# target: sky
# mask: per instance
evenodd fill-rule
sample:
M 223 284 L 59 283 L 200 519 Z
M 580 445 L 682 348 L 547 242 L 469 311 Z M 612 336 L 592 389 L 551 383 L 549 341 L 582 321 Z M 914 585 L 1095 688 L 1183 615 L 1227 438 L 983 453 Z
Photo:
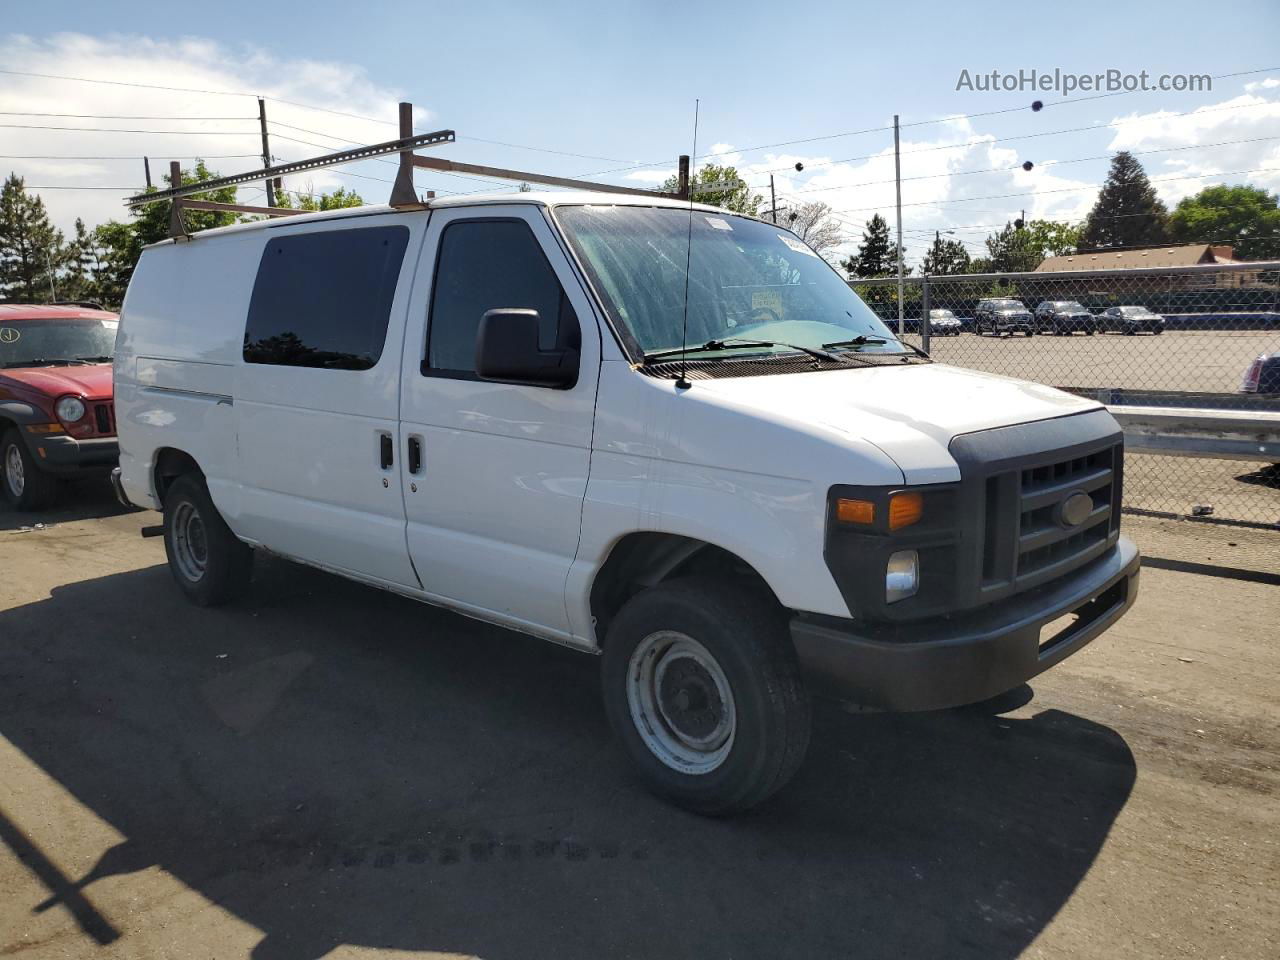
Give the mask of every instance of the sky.
M 908 262 L 917 261 L 937 231 L 949 231 L 978 255 L 984 237 L 1018 215 L 1076 222 L 1088 212 L 1114 150 L 1133 150 L 1168 205 L 1213 183 L 1244 183 L 1280 190 L 1280 2 L 1120 4 L 812 3 L 789 9 L 754 0 L 728 5 L 543 1 L 538 4 L 309 1 L 305 6 L 229 0 L 197 9 L 131 2 L 46 0 L 6 8 L 0 27 L 0 170 L 17 172 L 41 196 L 61 229 L 128 217 L 121 199 L 143 187 L 145 154 L 157 178 L 170 159 L 201 157 L 223 174 L 261 166 L 257 96 L 265 97 L 273 157 L 285 161 L 395 137 L 396 102 L 413 102 L 416 130 L 454 129 L 458 142 L 431 151 L 449 159 L 639 186 L 655 185 L 675 170 L 676 156 L 693 151 L 694 101 L 700 101 L 696 152 L 703 162 L 731 163 L 768 204 L 770 174 L 781 207 L 820 200 L 830 205 L 853 249 L 873 212 L 894 223 L 893 115 L 899 114 L 904 235 Z M 1209 76 L 1211 89 L 1116 93 L 978 89 L 980 75 L 1034 70 L 1089 75 L 1106 72 Z M 394 161 L 372 161 L 288 178 L 286 188 L 306 192 L 354 189 L 369 202 L 386 202 Z M 445 194 L 514 189 L 514 185 L 419 170 L 417 188 Z M 261 188 L 241 188 L 240 202 L 263 203 Z

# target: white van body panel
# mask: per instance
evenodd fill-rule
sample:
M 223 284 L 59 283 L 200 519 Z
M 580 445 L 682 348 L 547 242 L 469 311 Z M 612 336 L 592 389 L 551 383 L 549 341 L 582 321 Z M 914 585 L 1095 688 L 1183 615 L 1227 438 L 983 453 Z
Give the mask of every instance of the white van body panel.
M 235 396 L 239 442 L 241 501 L 233 528 L 240 537 L 278 552 L 408 587 L 421 587 L 404 548 L 404 503 L 398 467 L 403 448 L 394 450 L 395 463 L 383 470 L 379 449 L 383 435 L 394 439 L 398 432 L 401 347 L 414 275 L 428 217 L 425 213 L 396 214 L 312 223 L 282 223 L 271 230 L 242 235 L 239 242 L 257 251 L 250 282 L 267 241 L 298 234 L 395 226 L 408 228 L 409 236 L 380 359 L 370 370 L 345 370 L 237 362 Z M 243 337 L 244 315 L 240 315 L 236 328 Z
M 582 505 L 588 476 L 600 354 L 600 328 L 592 307 L 537 205 L 511 204 L 504 206 L 466 207 L 434 212 L 422 252 L 405 344 L 401 385 L 401 451 L 414 436 L 421 440 L 423 465 L 418 475 L 403 474 L 409 553 L 427 592 L 433 599 L 461 604 L 492 619 L 564 638 L 570 634 L 564 596 L 565 579 L 578 547 Z M 432 278 L 439 238 L 448 226 L 461 220 L 518 219 L 529 225 L 572 304 L 581 328 L 580 368 L 577 384 L 566 391 L 423 374 Z
M 1101 407 L 1099 403 L 1041 385 L 937 363 L 923 366 L 887 365 L 762 377 L 716 379 L 698 382 L 696 387 L 791 426 L 817 421 L 840 433 L 879 446 L 902 469 L 907 485 L 958 481 L 959 471 L 947 448 L 956 435 L 1079 413 Z M 840 483 L 859 482 L 846 477 Z
M 631 532 L 666 532 L 702 540 L 734 553 L 752 566 L 774 589 L 783 605 L 800 610 L 848 617 L 848 609 L 822 559 L 827 490 L 836 483 L 902 484 L 904 475 L 895 462 L 875 445 L 818 420 L 800 408 L 771 410 L 752 393 L 767 393 L 769 381 L 794 379 L 796 375 L 741 378 L 742 393 L 708 390 L 713 381 L 697 379 L 689 390 L 678 390 L 673 380 L 648 377 L 622 362 L 603 363 L 591 471 L 583 514 L 582 544 L 567 586 L 576 635 L 590 637 L 590 582 L 618 541 Z
M 234 517 L 239 510 L 235 412 L 232 404 L 236 366 L 240 361 L 244 325 L 262 241 L 246 243 L 244 237 L 203 237 L 198 251 L 190 244 L 165 243 L 147 249 L 137 265 L 121 314 L 129 317 L 118 331 L 114 370 L 116 411 L 120 432 L 130 439 L 121 445 L 120 463 L 124 488 L 133 502 L 160 509 L 152 481 L 157 451 L 170 447 L 183 450 L 202 464 L 214 502 L 225 516 Z

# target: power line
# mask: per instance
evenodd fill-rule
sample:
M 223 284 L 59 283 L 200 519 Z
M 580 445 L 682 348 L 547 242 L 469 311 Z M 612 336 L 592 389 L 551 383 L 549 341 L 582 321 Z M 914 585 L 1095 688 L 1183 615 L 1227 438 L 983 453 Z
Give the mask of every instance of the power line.
M 148 115 L 108 115 L 36 112 L 0 111 L 0 116 L 21 116 L 90 119 L 135 120 L 190 121 L 253 121 L 256 117 L 235 116 L 223 117 L 156 116 Z
M 122 156 L 66 155 L 0 155 L 0 159 L 69 160 L 123 160 L 134 161 L 143 159 L 143 154 Z M 145 154 L 154 159 L 195 159 L 212 160 L 258 158 L 259 154 L 235 155 L 227 155 L 171 156 L 159 154 Z
M 0 128 L 43 130 L 81 132 L 104 132 L 138 134 L 180 135 L 189 136 L 259 136 L 258 131 L 249 132 L 193 130 L 149 130 L 122 128 L 72 127 L 41 125 L 11 124 L 0 124 Z
M 966 148 L 988 144 L 1112 128 L 1134 123 L 1151 122 L 1149 117 L 1139 117 L 1107 123 L 996 138 L 976 138 L 959 143 L 901 151 L 902 155 Z M 1161 122 L 1172 119 L 1193 116 L 1198 116 L 1214 112 L 1280 105 L 1280 101 L 1267 100 L 1257 103 L 1224 105 L 1168 114 L 1159 118 Z M 885 156 L 888 147 L 872 154 L 857 156 L 810 164 L 805 169 L 812 169 Z M 761 171 L 754 171 L 751 175 L 756 176 L 792 170 L 792 166 Z
M 1101 184 L 1091 184 L 1075 187 L 1007 194 L 945 200 L 922 201 L 902 205 L 907 206 L 933 206 L 945 204 L 1034 196 L 1056 193 L 1077 192 L 1100 189 Z M 1252 168 L 1247 170 L 1225 171 L 1195 175 L 1181 175 L 1149 179 L 1150 183 L 1183 180 L 1202 179 L 1223 176 L 1233 176 L 1263 172 L 1280 172 L 1280 168 Z M 874 206 L 862 208 L 842 208 L 842 212 L 859 212 L 880 209 Z
M 1280 135 L 1222 141 L 1214 143 L 1152 149 L 1144 151 L 1131 151 L 1132 156 L 1141 156 L 1162 153 L 1214 148 L 1224 146 L 1268 141 L 1280 139 Z M 936 179 L 958 176 L 1017 171 L 1023 169 L 1019 163 L 1013 166 L 990 168 L 968 171 L 954 171 L 942 173 L 901 178 L 903 182 Z M 819 187 L 806 187 L 794 189 L 794 193 L 821 192 L 874 185 L 881 185 L 895 182 L 892 178 L 883 180 L 870 181 Z M 1086 157 L 1047 161 L 1037 164 L 1036 168 L 1091 161 L 1110 159 L 1111 154 Z

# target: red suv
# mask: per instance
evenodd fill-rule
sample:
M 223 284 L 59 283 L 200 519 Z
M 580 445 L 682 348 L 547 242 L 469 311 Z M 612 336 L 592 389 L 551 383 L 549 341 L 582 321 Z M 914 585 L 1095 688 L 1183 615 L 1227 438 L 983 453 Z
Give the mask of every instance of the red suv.
M 114 313 L 80 306 L 0 304 L 0 495 L 16 509 L 33 510 L 49 505 L 56 496 L 59 478 L 108 475 L 119 459 L 113 403 L 112 363 L 118 318 Z

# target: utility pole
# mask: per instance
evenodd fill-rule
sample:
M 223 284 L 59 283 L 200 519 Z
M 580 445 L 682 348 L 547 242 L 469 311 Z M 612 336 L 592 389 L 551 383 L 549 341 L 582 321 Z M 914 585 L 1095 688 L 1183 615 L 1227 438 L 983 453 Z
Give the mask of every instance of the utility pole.
M 904 279 L 902 229 L 902 214 L 900 157 L 899 116 L 894 114 L 893 126 L 894 136 L 895 183 L 897 224 L 897 269 L 898 311 L 898 333 L 900 338 L 905 335 L 904 304 Z
M 148 156 L 143 156 L 144 164 L 144 171 L 146 186 L 149 190 L 152 186 L 152 182 Z
M 265 102 L 264 98 L 258 98 L 262 152 L 264 169 L 272 166 L 266 114 Z M 267 178 L 265 182 L 266 196 L 266 203 L 268 207 L 275 207 L 276 203 L 273 180 Z
M 774 185 L 774 177 L 771 173 L 770 178 L 771 208 L 772 218 L 774 224 L 777 225 L 777 214 L 776 197 Z
M 50 252 L 46 248 L 46 259 L 48 270 L 48 274 L 51 293 L 51 302 L 57 302 L 56 288 L 54 278 L 54 271 Z

